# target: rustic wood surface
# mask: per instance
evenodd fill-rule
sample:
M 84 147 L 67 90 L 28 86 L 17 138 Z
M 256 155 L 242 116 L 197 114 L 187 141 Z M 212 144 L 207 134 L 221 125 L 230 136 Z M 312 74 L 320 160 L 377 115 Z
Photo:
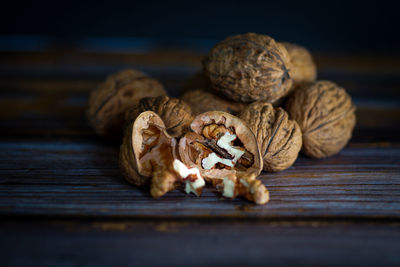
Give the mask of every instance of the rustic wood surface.
M 301 156 L 290 169 L 277 173 L 263 173 L 261 178 L 271 192 L 271 201 L 265 206 L 255 206 L 242 199 L 224 200 L 211 188 L 207 188 L 200 198 L 189 196 L 178 190 L 169 193 L 161 199 L 151 199 L 147 189 L 135 188 L 125 182 L 118 170 L 119 143 L 98 138 L 89 128 L 84 115 L 88 94 L 107 74 L 128 67 L 138 68 L 161 80 L 172 95 L 176 96 L 187 78 L 199 70 L 202 54 L 185 51 L 161 51 L 139 54 L 104 54 L 74 51 L 0 53 L 0 214 L 3 218 L 0 230 L 0 255 L 7 266 L 79 266 L 152 264 L 159 265 L 246 265 L 381 265 L 400 265 L 400 58 L 384 56 L 316 54 L 320 79 L 334 80 L 349 91 L 357 107 L 357 125 L 351 142 L 339 155 L 317 161 Z

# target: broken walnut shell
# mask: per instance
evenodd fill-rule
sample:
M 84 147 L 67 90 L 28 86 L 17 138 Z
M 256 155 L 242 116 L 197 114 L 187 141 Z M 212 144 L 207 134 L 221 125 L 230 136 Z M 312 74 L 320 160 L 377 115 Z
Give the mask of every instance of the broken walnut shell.
M 239 116 L 242 120 L 246 122 L 255 135 L 257 139 L 260 151 L 263 158 L 263 170 L 272 172 L 285 170 L 291 166 L 295 161 L 302 146 L 302 134 L 299 126 L 294 120 L 290 120 L 286 111 L 279 107 L 275 108 L 269 103 L 263 102 L 255 102 L 246 107 Z
M 197 115 L 209 111 L 224 111 L 234 115 L 238 114 L 246 105 L 246 104 L 240 102 L 236 102 L 229 99 L 226 99 L 217 95 L 202 89 L 196 89 L 190 90 L 185 92 L 180 98 L 185 101 L 190 106 L 192 110 L 194 115 Z
M 160 197 L 169 191 L 173 190 L 180 184 L 185 183 L 186 186 L 185 191 L 188 193 L 192 192 L 199 196 L 205 183 L 198 170 L 188 168 L 179 161 L 177 151 L 177 143 L 176 139 L 168 135 L 165 125 L 159 116 L 150 110 L 139 114 L 136 119 L 125 128 L 125 132 L 120 150 L 120 158 L 119 162 L 121 173 L 127 181 L 137 186 L 142 186 L 150 184 L 150 192 L 153 197 Z
M 288 53 L 290 58 L 289 69 L 289 73 L 293 81 L 293 88 L 301 84 L 315 81 L 317 76 L 317 69 L 311 54 L 307 49 L 299 45 L 287 42 L 280 42 L 286 49 Z
M 125 120 L 129 123 L 133 122 L 142 112 L 147 111 L 152 111 L 159 115 L 165 125 L 167 131 L 170 136 L 175 137 L 179 137 L 188 130 L 190 124 L 193 119 L 191 109 L 185 102 L 179 99 L 175 98 L 170 98 L 167 96 L 161 96 L 157 97 L 147 97 L 142 99 L 131 109 L 126 112 Z
M 350 97 L 345 90 L 334 83 L 329 81 L 317 81 L 310 84 L 306 84 L 295 90 L 289 99 L 287 105 L 287 110 L 293 119 L 297 121 L 302 131 L 303 137 L 303 146 L 302 151 L 307 155 L 311 157 L 318 158 L 328 157 L 337 153 L 346 145 L 351 137 L 356 121 L 355 108 Z
M 105 82 L 96 89 L 91 92 L 88 103 L 87 117 L 90 124 L 98 135 L 105 137 L 120 137 L 123 131 L 124 117 L 126 110 L 131 107 L 144 97 L 165 95 L 166 93 L 161 83 L 140 71 L 128 69 L 108 76 Z
M 203 61 L 204 73 L 206 78 L 209 80 L 211 89 L 218 91 L 235 101 L 248 102 L 253 102 L 259 100 L 266 101 L 272 103 L 285 96 L 289 91 L 292 85 L 292 81 L 290 77 L 288 68 L 289 62 L 289 56 L 286 50 L 282 45 L 278 45 L 273 38 L 266 35 L 252 33 L 248 33 L 229 37 L 215 45 Z

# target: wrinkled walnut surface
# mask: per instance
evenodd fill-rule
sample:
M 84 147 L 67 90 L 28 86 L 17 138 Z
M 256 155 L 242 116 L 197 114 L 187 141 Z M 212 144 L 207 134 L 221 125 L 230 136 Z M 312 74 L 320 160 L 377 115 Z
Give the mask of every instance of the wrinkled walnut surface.
M 209 111 L 224 111 L 234 115 L 239 113 L 246 105 L 246 104 L 223 98 L 217 95 L 202 89 L 196 89 L 190 90 L 185 92 L 180 98 L 185 101 L 190 106 L 192 110 L 194 115 L 197 115 Z
M 286 111 L 279 107 L 275 109 L 271 104 L 264 102 L 255 102 L 246 107 L 239 116 L 242 120 L 246 122 L 255 135 L 257 139 L 260 151 L 263 158 L 263 170 L 268 171 L 281 171 L 286 169 L 294 163 L 302 146 L 302 136 L 300 128 L 294 120 L 290 120 Z
M 294 44 L 286 42 L 279 43 L 284 46 L 289 54 L 290 60 L 289 69 L 289 73 L 293 81 L 293 88 L 303 83 L 312 82 L 316 80 L 317 74 L 317 69 L 312 57 L 309 51 L 305 48 L 299 45 Z
M 291 116 L 299 125 L 303 134 L 303 147 L 302 151 L 308 156 L 318 158 L 328 157 L 337 153 L 345 146 L 351 137 L 356 122 L 355 111 L 355 107 L 352 102 L 351 98 L 344 89 L 329 81 L 318 81 L 311 84 L 302 86 L 294 91 L 287 104 L 287 111 Z
M 157 97 L 147 97 L 142 99 L 131 109 L 127 113 L 125 118 L 128 123 L 134 121 L 139 115 L 141 113 L 145 111 L 152 111 L 159 115 L 165 125 L 167 132 L 173 137 L 180 137 L 183 133 L 187 131 L 191 122 L 193 118 L 191 114 L 191 109 L 186 103 L 179 99 L 174 98 L 170 98 L 166 96 L 161 96 Z
M 123 130 L 124 118 L 124 113 L 135 104 L 143 97 L 165 95 L 166 93 L 161 83 L 156 80 L 149 77 L 142 72 L 134 70 L 125 70 L 118 73 L 108 76 L 105 82 L 96 89 L 91 92 L 88 104 L 87 116 L 90 124 L 98 135 L 106 137 L 120 137 Z
M 250 102 L 261 100 L 272 103 L 286 95 L 289 91 L 292 85 L 292 81 L 288 72 L 289 56 L 286 50 L 283 46 L 277 44 L 274 39 L 266 35 L 250 33 L 229 37 L 215 45 L 210 51 L 208 55 L 203 62 L 205 77 L 209 80 L 211 88 L 224 94 L 235 101 Z

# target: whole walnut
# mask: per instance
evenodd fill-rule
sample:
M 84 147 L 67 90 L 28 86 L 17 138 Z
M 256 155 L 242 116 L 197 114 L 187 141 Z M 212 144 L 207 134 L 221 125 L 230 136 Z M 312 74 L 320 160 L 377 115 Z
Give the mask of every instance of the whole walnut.
M 351 137 L 356 121 L 355 108 L 350 97 L 345 90 L 334 83 L 329 81 L 317 81 L 310 84 L 304 85 L 294 91 L 287 103 L 287 110 L 293 119 L 297 121 L 303 133 L 303 147 L 302 151 L 308 156 L 318 158 L 328 157 L 337 153 L 345 146 Z
M 240 102 L 236 102 L 229 99 L 226 99 L 203 89 L 196 89 L 190 90 L 185 92 L 180 98 L 185 101 L 190 106 L 192 110 L 194 115 L 198 115 L 207 111 L 224 111 L 230 113 L 234 115 L 238 114 L 246 105 L 246 104 Z
M 170 98 L 167 96 L 161 96 L 157 97 L 147 97 L 142 99 L 131 109 L 126 112 L 125 120 L 129 123 L 133 122 L 142 112 L 147 111 L 152 111 L 156 113 L 163 121 L 165 125 L 167 131 L 170 136 L 175 137 L 179 137 L 185 132 L 189 129 L 190 124 L 193 119 L 191 109 L 186 103 L 179 99 L 175 98 Z
M 149 96 L 156 96 L 165 95 L 166 93 L 161 83 L 156 80 L 149 77 L 147 75 L 140 71 L 128 69 L 108 76 L 105 82 L 96 89 L 92 91 L 88 101 L 87 117 L 90 124 L 98 135 L 105 137 L 120 137 L 123 131 L 124 117 L 126 110 L 138 102 L 141 98 Z
M 282 45 L 278 45 L 273 38 L 265 35 L 250 33 L 229 37 L 215 45 L 204 60 L 203 64 L 205 77 L 210 81 L 211 88 L 224 94 L 228 97 L 236 101 L 247 102 L 252 102 L 260 100 L 272 103 L 285 96 L 289 91 L 292 85 L 292 81 L 290 77 L 288 68 L 289 62 L 289 56 L 286 50 Z
M 286 42 L 279 43 L 284 46 L 289 54 L 290 59 L 289 68 L 289 73 L 293 81 L 293 88 L 301 84 L 315 81 L 317 76 L 317 69 L 312 57 L 311 53 L 305 48 L 299 45 L 294 44 Z
M 268 171 L 281 171 L 286 169 L 294 163 L 302 146 L 302 134 L 299 126 L 294 120 L 290 120 L 286 111 L 279 107 L 275 108 L 269 103 L 263 102 L 255 102 L 246 107 L 239 116 L 242 120 L 246 122 L 257 138 L 258 144 L 263 160 L 263 170 Z

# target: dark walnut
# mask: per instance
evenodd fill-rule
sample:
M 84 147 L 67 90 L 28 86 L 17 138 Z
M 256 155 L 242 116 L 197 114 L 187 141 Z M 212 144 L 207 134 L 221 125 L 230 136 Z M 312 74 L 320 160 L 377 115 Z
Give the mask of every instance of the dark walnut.
M 190 90 L 185 92 L 180 98 L 185 101 L 191 108 L 194 115 L 198 115 L 207 111 L 224 111 L 234 115 L 238 114 L 246 105 L 246 104 L 238 102 L 232 101 L 233 100 L 223 98 L 217 95 L 207 91 L 203 89 L 196 89 Z
M 278 45 L 273 38 L 265 35 L 250 33 L 239 35 L 231 36 L 215 45 L 204 60 L 203 64 L 205 77 L 209 80 L 211 88 L 224 94 L 233 100 L 244 102 L 252 102 L 260 100 L 272 103 L 285 96 L 289 91 L 292 85 L 292 81 L 288 72 L 289 56 L 286 50 L 282 45 Z
M 134 70 L 125 70 L 118 73 L 108 76 L 105 82 L 98 87 L 97 89 L 92 91 L 88 101 L 87 117 L 90 124 L 98 135 L 105 137 L 120 137 L 123 131 L 124 117 L 126 110 L 138 102 L 141 98 L 149 96 L 156 96 L 165 95 L 166 93 L 161 83 L 156 80 L 149 77 L 142 72 Z
M 174 189 L 180 184 L 185 184 L 187 193 L 193 192 L 197 195 L 201 195 L 201 190 L 205 183 L 198 171 L 191 170 L 179 161 L 177 154 L 177 141 L 167 134 L 165 125 L 159 116 L 155 113 L 151 111 L 146 111 L 138 115 L 136 119 L 125 128 L 125 132 L 120 150 L 120 158 L 119 163 L 121 172 L 127 181 L 137 186 L 142 186 L 150 184 L 150 192 L 153 197 L 159 197 Z
M 318 81 L 307 85 L 304 85 L 294 91 L 287 104 L 287 111 L 291 116 L 299 125 L 303 134 L 303 152 L 310 157 L 319 158 L 327 157 L 338 153 L 347 143 L 351 137 L 356 122 L 355 107 L 352 102 L 351 98 L 344 89 L 329 81 Z
M 231 198 L 238 196 L 242 196 L 258 204 L 265 204 L 269 198 L 269 193 L 263 184 L 256 178 L 262 169 L 262 162 L 256 139 L 251 130 L 238 118 L 225 112 L 215 111 L 199 114 L 191 124 L 192 132 L 188 132 L 179 142 L 179 154 L 181 159 L 187 166 L 199 169 L 201 174 L 206 180 L 216 186 L 222 193 L 224 197 Z
M 282 45 L 286 48 L 290 58 L 289 71 L 290 76 L 293 81 L 293 88 L 303 83 L 307 83 L 315 81 L 317 76 L 317 69 L 312 57 L 309 51 L 305 48 L 301 46 L 294 44 L 286 42 L 278 43 Z
M 157 97 L 147 97 L 142 99 L 131 109 L 127 111 L 125 119 L 129 123 L 133 122 L 137 118 L 139 114 L 145 111 L 152 111 L 159 115 L 166 127 L 167 133 L 173 137 L 179 137 L 183 135 L 189 128 L 190 123 L 193 119 L 190 107 L 180 99 L 172 98 L 165 96 L 161 96 Z
M 264 102 L 255 102 L 246 107 L 239 116 L 242 120 L 246 122 L 255 135 L 257 139 L 260 151 L 263 158 L 263 170 L 272 172 L 285 170 L 293 164 L 297 158 L 302 145 L 302 136 L 300 128 L 296 122 L 290 119 L 286 111 L 279 107 L 275 109 L 271 104 Z

